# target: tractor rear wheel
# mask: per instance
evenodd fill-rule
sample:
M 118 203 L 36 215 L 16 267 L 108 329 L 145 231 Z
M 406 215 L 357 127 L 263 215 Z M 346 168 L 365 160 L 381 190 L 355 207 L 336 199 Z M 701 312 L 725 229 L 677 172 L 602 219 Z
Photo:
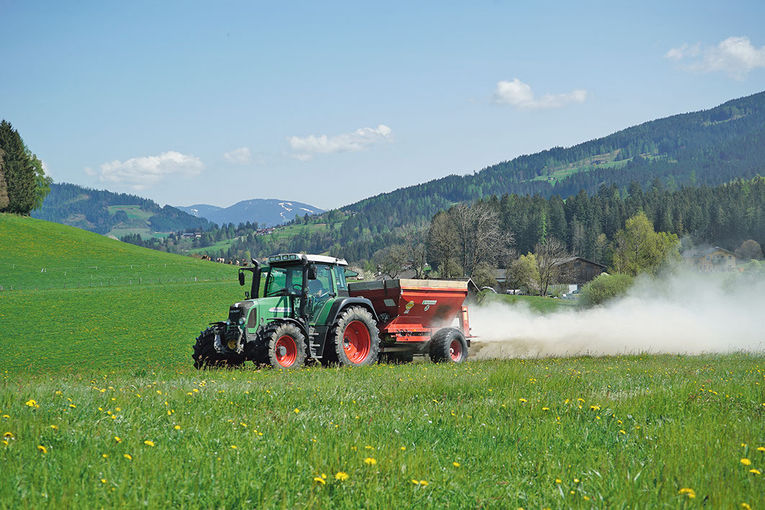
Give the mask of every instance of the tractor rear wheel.
M 268 361 L 273 368 L 282 369 L 293 369 L 302 367 L 305 363 L 306 351 L 305 337 L 300 329 L 296 325 L 289 323 L 282 323 L 272 330 L 267 338 L 268 344 Z
M 358 306 L 348 308 L 342 312 L 329 337 L 331 344 L 326 347 L 333 350 L 330 359 L 344 366 L 362 366 L 376 363 L 379 355 L 379 332 L 372 315 L 367 309 Z
M 463 334 L 459 330 L 452 328 L 445 328 L 437 331 L 432 337 L 430 344 L 430 357 L 432 361 L 436 363 L 445 362 L 451 362 L 460 363 L 466 361 L 468 354 L 468 348 L 466 340 Z
M 216 328 L 210 327 L 200 333 L 196 340 L 193 350 L 194 368 L 201 369 L 211 367 L 240 366 L 244 362 L 244 357 L 236 353 L 224 354 L 217 352 L 215 348 L 215 344 Z

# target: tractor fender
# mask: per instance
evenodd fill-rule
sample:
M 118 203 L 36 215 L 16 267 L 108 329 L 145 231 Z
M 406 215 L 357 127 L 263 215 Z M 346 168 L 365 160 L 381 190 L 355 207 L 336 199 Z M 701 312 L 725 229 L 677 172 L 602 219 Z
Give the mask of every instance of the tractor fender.
M 337 321 L 339 316 L 344 310 L 350 306 L 358 305 L 367 309 L 372 315 L 376 323 L 379 319 L 370 300 L 362 297 L 343 297 L 335 300 L 329 312 L 328 319 L 330 319 L 327 324 L 329 326 L 333 325 Z
M 302 322 L 296 319 L 288 317 L 280 317 L 268 321 L 265 325 L 258 328 L 258 335 L 262 329 L 276 323 L 289 323 L 293 324 L 298 327 L 307 340 L 309 338 L 308 331 L 305 326 Z

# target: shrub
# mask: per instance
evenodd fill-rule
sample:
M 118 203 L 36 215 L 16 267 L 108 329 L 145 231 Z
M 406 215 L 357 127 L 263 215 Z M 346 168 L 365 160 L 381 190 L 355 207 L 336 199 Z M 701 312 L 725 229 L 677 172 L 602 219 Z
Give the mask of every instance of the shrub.
M 592 306 L 601 304 L 611 299 L 624 295 L 631 286 L 633 282 L 634 278 L 629 275 L 616 273 L 612 275 L 607 273 L 603 273 L 587 284 L 582 288 L 580 302 L 583 306 Z

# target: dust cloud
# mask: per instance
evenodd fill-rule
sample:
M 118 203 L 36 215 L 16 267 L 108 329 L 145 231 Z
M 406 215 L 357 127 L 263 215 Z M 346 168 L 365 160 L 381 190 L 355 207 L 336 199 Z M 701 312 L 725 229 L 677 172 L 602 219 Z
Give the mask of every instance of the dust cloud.
M 652 353 L 692 354 L 736 352 L 765 352 L 765 277 L 761 274 L 703 274 L 679 267 L 668 274 L 655 278 L 639 278 L 626 296 L 599 307 L 558 312 L 541 315 L 522 306 L 494 303 L 487 306 L 474 306 L 470 308 L 471 333 L 478 337 L 471 345 L 471 356 L 478 359 L 515 357 L 521 358 Z

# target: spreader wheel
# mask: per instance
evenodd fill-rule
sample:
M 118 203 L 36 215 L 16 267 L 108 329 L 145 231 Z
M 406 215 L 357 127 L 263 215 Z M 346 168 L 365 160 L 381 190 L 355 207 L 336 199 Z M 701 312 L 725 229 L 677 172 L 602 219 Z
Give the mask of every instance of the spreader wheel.
M 430 345 L 430 356 L 432 361 L 437 363 L 442 362 L 451 362 L 460 363 L 466 361 L 468 354 L 468 348 L 466 340 L 463 334 L 459 330 L 452 328 L 445 328 L 436 332 L 432 337 Z
M 271 333 L 268 339 L 268 361 L 274 368 L 283 369 L 294 369 L 304 366 L 306 354 L 305 337 L 300 329 L 296 325 L 289 323 L 283 323 L 274 329 Z
M 337 361 L 340 365 L 359 366 L 368 365 L 376 363 L 379 353 L 379 333 L 372 314 L 363 307 L 356 306 L 349 308 L 342 312 L 334 328 L 331 337 L 334 343 L 327 348 L 334 348 L 332 359 Z

